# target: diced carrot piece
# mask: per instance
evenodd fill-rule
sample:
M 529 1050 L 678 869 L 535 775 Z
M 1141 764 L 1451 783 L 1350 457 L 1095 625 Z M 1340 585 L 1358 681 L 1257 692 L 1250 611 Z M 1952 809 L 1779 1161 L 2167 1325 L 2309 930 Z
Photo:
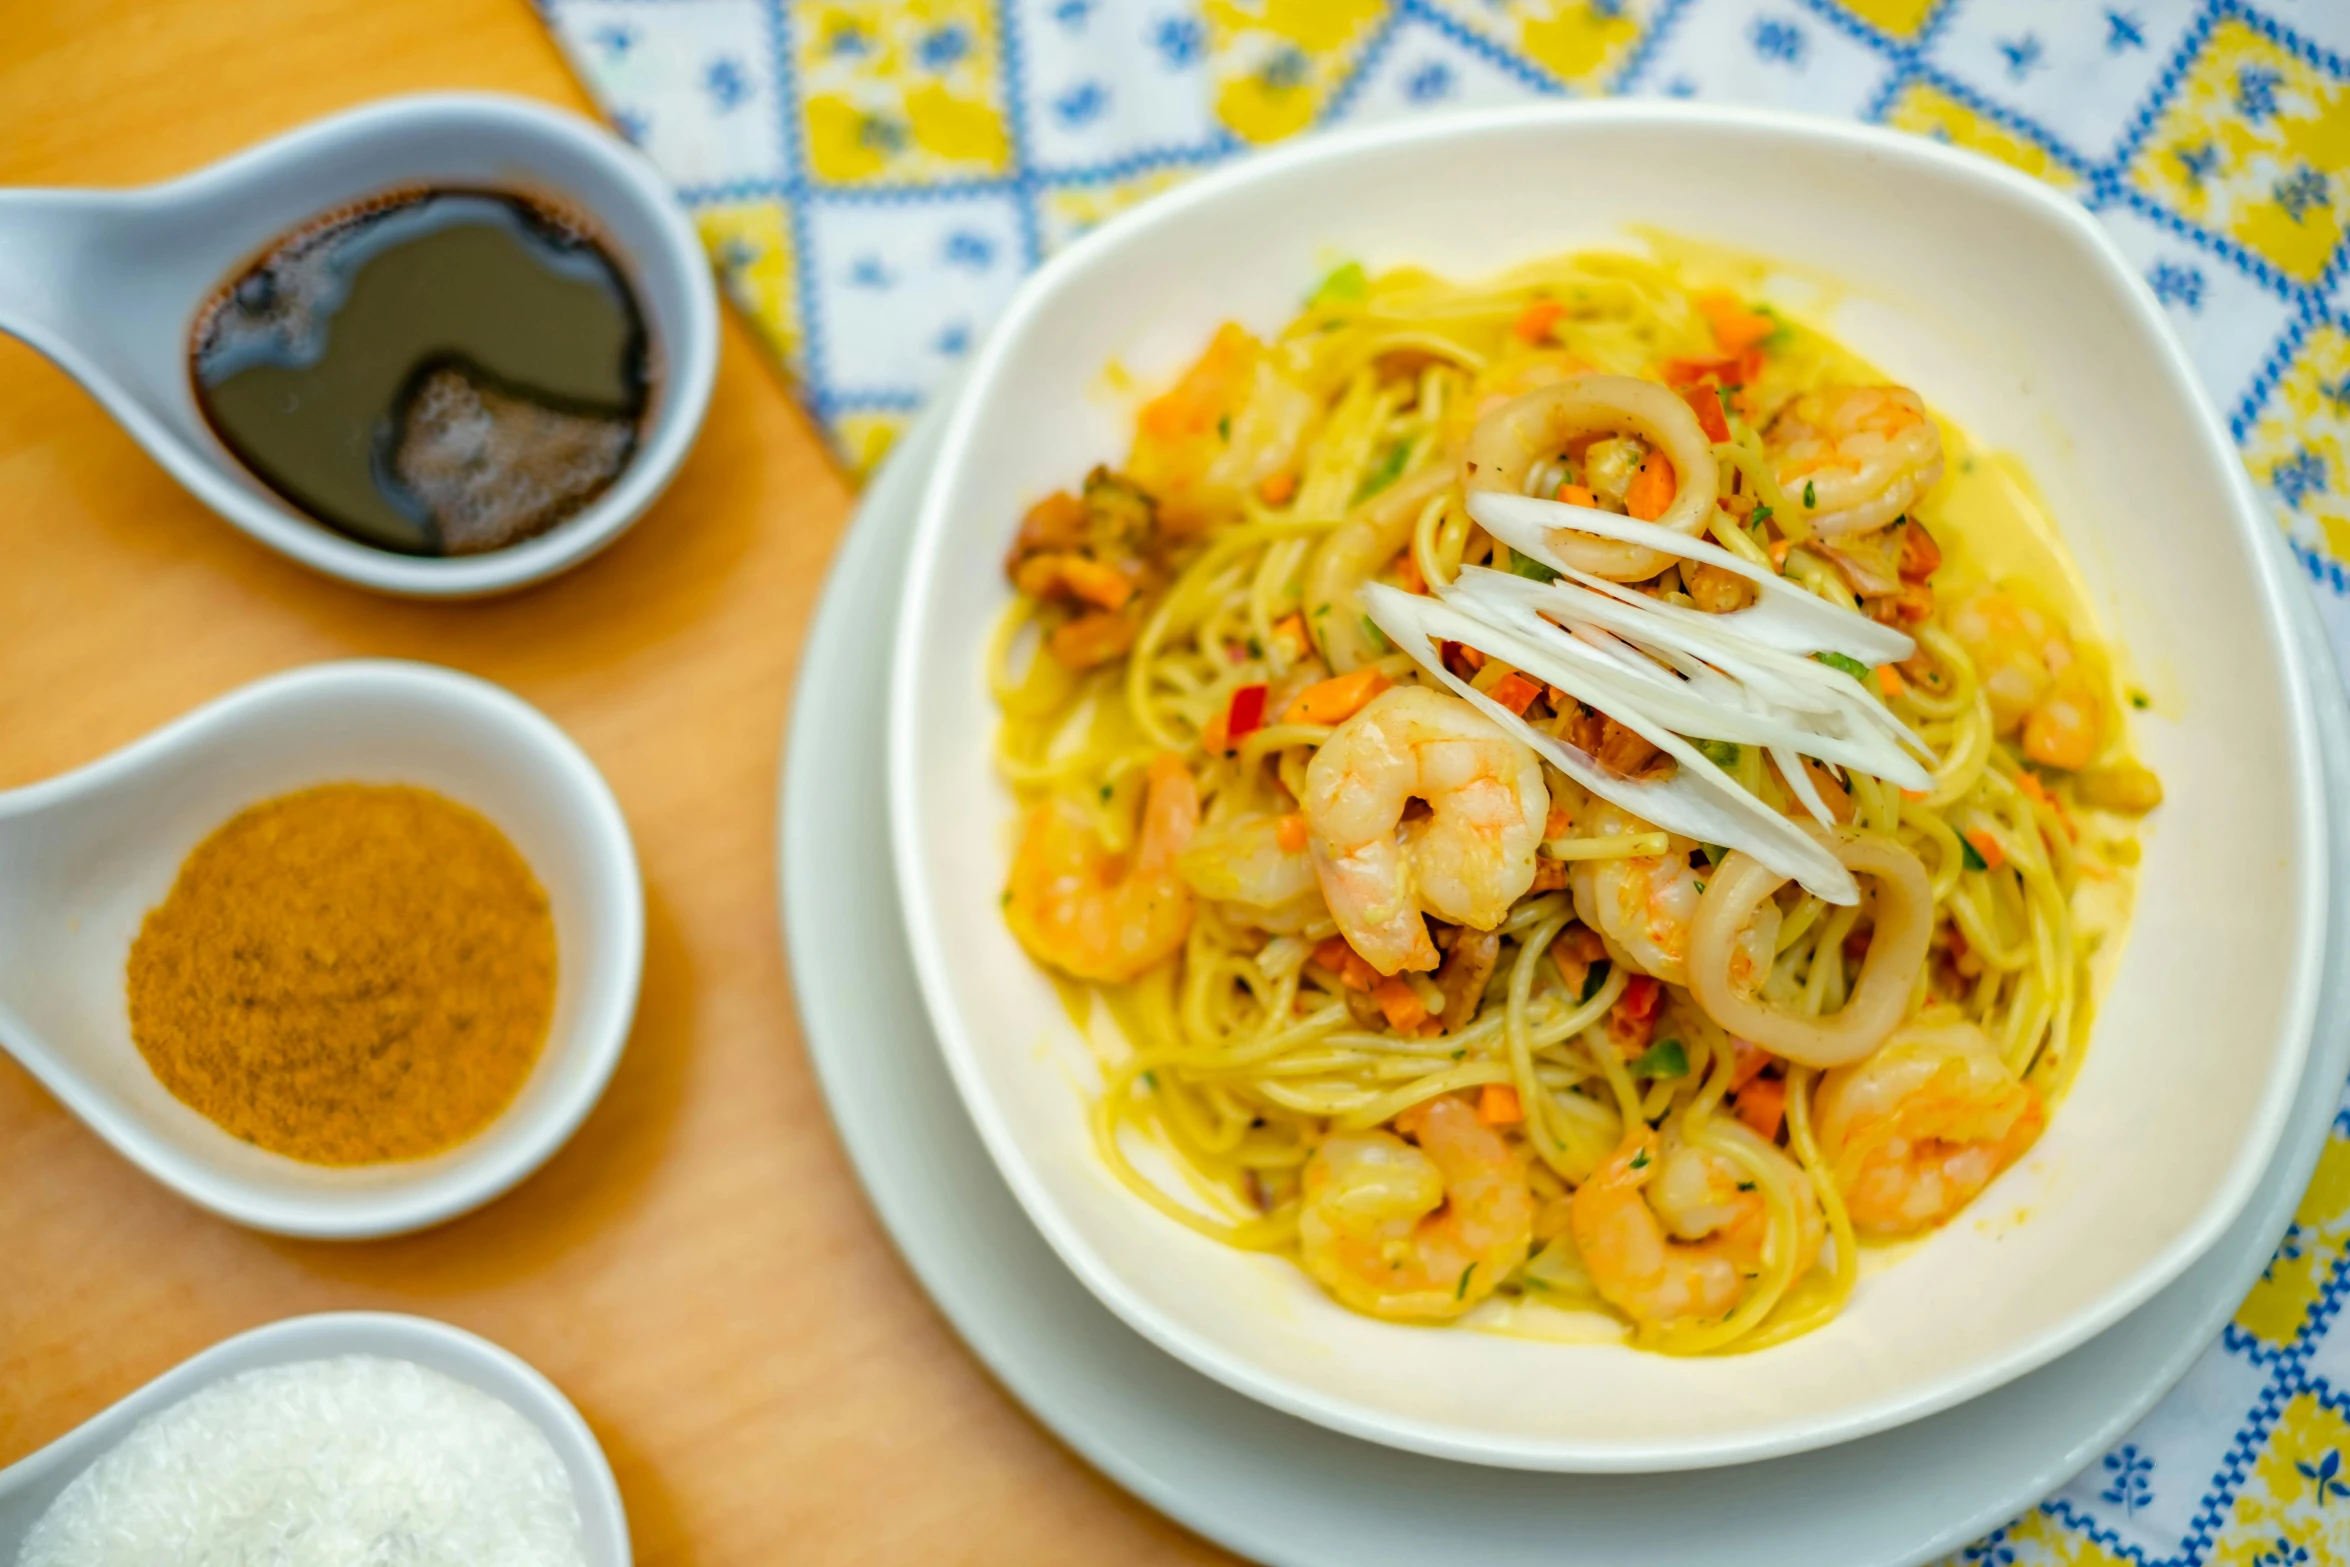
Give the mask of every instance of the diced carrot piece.
M 1285 469 L 1266 477 L 1258 486 L 1258 494 L 1265 503 L 1272 506 L 1285 505 L 1294 495 L 1298 486 L 1298 476 L 1293 470 Z
M 1902 799 L 1913 802 L 1922 801 L 1929 797 L 1929 792 L 1905 788 L 1901 788 L 1900 793 Z
M 1712 385 L 1700 384 L 1680 387 L 1680 394 L 1695 415 L 1709 439 L 1718 442 L 1730 440 L 1730 432 L 1718 390 Z
M 1515 1087 L 1507 1084 L 1485 1084 L 1481 1091 L 1478 1108 L 1479 1119 L 1486 1125 L 1497 1126 L 1519 1124 L 1525 1119 L 1522 1102 Z
M 1309 687 L 1295 698 L 1280 718 L 1284 724 L 1336 725 L 1351 717 L 1390 684 L 1388 677 L 1372 665 L 1365 665 L 1344 675 L 1332 677 Z
M 1449 640 L 1440 643 L 1440 656 L 1448 669 L 1453 668 L 1457 661 L 1460 668 L 1453 670 L 1456 674 L 1464 672 L 1472 675 L 1481 669 L 1486 661 L 1485 655 L 1480 651 L 1463 643 Z
M 1104 609 L 1115 610 L 1123 606 L 1134 593 L 1134 584 L 1114 567 L 1077 555 L 1061 557 L 1059 568 L 1062 581 L 1075 596 Z
M 1376 969 L 1340 936 L 1333 936 L 1318 944 L 1313 955 L 1314 962 L 1338 976 L 1346 988 L 1370 992 L 1382 979 Z
M 1976 828 L 1963 833 L 1964 840 L 1974 848 L 1989 870 L 1997 870 L 2004 864 L 2006 856 L 1998 841 L 1986 829 Z
M 1564 313 L 1564 308 L 1559 302 L 1549 299 L 1538 299 L 1529 303 L 1516 318 L 1512 330 L 1519 339 L 1528 343 L 1538 343 L 1549 335 L 1553 326 Z
M 1568 483 L 1561 483 L 1554 493 L 1554 499 L 1570 504 L 1595 508 L 1599 505 L 1596 493 L 1584 486 Z
M 1670 506 L 1677 491 L 1677 478 L 1670 460 L 1660 451 L 1652 451 L 1632 478 L 1625 496 L 1626 511 L 1636 520 L 1652 522 L 1663 516 Z
M 1418 595 L 1427 594 L 1428 586 L 1426 580 L 1413 553 L 1407 550 L 1399 556 L 1395 569 L 1398 583 L 1406 592 Z
M 1777 327 L 1772 318 L 1748 307 L 1726 290 L 1709 290 L 1694 295 L 1692 301 L 1707 320 L 1717 343 L 1726 354 L 1741 354 L 1765 341 Z
M 1792 540 L 1782 538 L 1772 542 L 1768 547 L 1768 553 L 1775 567 L 1783 574 L 1787 557 L 1792 548 Z
M 1203 728 L 1200 736 L 1203 749 L 1212 754 L 1227 754 L 1231 748 L 1227 731 L 1230 709 L 1228 703 L 1225 708 L 1218 711 Z
M 1738 1040 L 1730 1086 L 1733 1092 L 1743 1089 L 1770 1065 L 1781 1058 L 1749 1041 Z
M 1765 1139 L 1776 1139 L 1784 1118 L 1787 1087 L 1781 1078 L 1757 1077 L 1737 1092 L 1735 1103 L 1738 1119 Z
M 1876 666 L 1874 672 L 1875 680 L 1882 694 L 1889 699 L 1901 696 L 1906 689 L 1906 685 L 1898 670 L 1891 664 Z
M 2016 776 L 2015 783 L 2020 791 L 2037 803 L 2048 803 L 2050 797 L 2045 788 L 2034 774 L 2027 770 L 2022 770 Z
M 1372 999 L 1380 1008 L 1392 1029 L 1405 1035 L 1414 1031 L 1430 1016 L 1427 1008 L 1411 985 L 1399 976 L 1391 976 L 1380 980 L 1371 990 Z
M 1636 1020 L 1646 1020 L 1654 1014 L 1660 997 L 1661 987 L 1656 979 L 1647 975 L 1632 975 L 1615 1009 Z
M 1284 852 L 1295 853 L 1304 851 L 1308 847 L 1309 831 L 1305 817 L 1300 813 L 1291 812 L 1277 818 L 1275 825 L 1277 843 Z
M 1273 630 L 1275 637 L 1282 640 L 1290 650 L 1293 657 L 1301 656 L 1310 649 L 1310 638 L 1302 613 L 1293 612 L 1274 625 Z
M 1519 671 L 1513 670 L 1496 683 L 1486 694 L 1493 700 L 1514 714 L 1522 715 L 1535 698 L 1542 693 L 1543 683 Z

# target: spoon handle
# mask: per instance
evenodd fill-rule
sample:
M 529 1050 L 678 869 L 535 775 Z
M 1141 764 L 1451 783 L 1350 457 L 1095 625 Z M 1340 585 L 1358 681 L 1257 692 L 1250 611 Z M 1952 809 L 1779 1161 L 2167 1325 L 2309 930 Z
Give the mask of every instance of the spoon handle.
M 61 361 L 78 346 L 86 346 L 92 334 L 84 329 L 84 303 L 100 280 L 91 275 L 102 232 L 118 215 L 122 198 L 107 192 L 74 190 L 0 189 L 0 329 Z

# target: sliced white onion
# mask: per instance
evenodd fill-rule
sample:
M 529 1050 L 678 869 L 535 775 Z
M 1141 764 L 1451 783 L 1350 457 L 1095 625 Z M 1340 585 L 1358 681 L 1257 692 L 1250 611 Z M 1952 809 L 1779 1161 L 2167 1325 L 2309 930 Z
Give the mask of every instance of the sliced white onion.
M 1615 703 L 1577 694 L 1621 721 L 1628 721 L 1625 703 L 1681 734 L 1787 750 L 1866 772 L 1911 789 L 1931 789 L 1931 777 L 1899 742 L 1919 743 L 1888 711 L 1881 727 L 1866 712 L 1875 702 L 1846 672 L 1772 649 L 1732 648 L 1720 632 L 1689 630 L 1652 612 L 1663 607 L 1638 594 L 1636 605 L 1562 584 L 1544 584 L 1489 569 L 1469 567 L 1443 592 L 1443 602 L 1496 630 L 1506 630 L 1548 657 L 1526 668 L 1566 690 L 1574 687 L 1554 670 L 1565 665 L 1618 688 Z M 1602 658 L 1586 628 L 1597 628 L 1622 654 Z M 1488 653 L 1496 651 L 1472 636 L 1461 639 Z
M 1556 652 L 1572 640 L 1552 630 L 1539 646 L 1514 631 L 1471 616 L 1459 607 L 1374 582 L 1361 590 L 1365 608 L 1375 624 L 1421 667 L 1585 788 L 1671 833 L 1740 849 L 1832 904 L 1858 903 L 1858 885 L 1837 859 L 1789 819 L 1772 810 L 1673 731 L 1642 712 L 1633 673 L 1611 657 L 1587 648 L 1570 657 Z M 1620 722 L 1676 760 L 1676 769 L 1663 779 L 1629 780 L 1603 770 L 1592 757 L 1539 730 L 1444 667 L 1438 643 L 1459 640 L 1541 677 Z
M 1755 605 L 1714 617 L 1689 609 L 1682 612 L 1721 622 L 1754 641 L 1792 653 L 1836 651 L 1872 665 L 1902 662 L 1915 652 L 1915 642 L 1904 633 L 1843 609 L 1713 543 L 1602 510 L 1543 498 L 1475 490 L 1466 498 L 1469 513 L 1486 531 L 1519 552 L 1579 581 L 1597 581 L 1570 567 L 1551 539 L 1552 530 L 1565 529 L 1628 543 L 1730 571 L 1759 589 Z

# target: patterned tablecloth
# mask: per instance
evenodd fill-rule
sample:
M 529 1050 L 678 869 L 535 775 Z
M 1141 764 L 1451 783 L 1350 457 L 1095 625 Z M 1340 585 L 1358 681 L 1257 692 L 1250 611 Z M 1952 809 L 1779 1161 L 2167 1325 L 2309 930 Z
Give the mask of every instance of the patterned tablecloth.
M 1769 103 L 1881 122 L 1980 150 L 2075 194 L 2093 209 L 2164 305 L 2309 577 L 2338 646 L 2350 643 L 2350 0 L 1579 0 L 540 0 L 546 19 L 613 121 L 678 184 L 737 303 L 768 342 L 851 468 L 866 469 L 981 333 L 1028 267 L 1107 215 L 1250 147 L 1316 128 L 1560 94 L 1643 93 Z M 2154 1415 L 2054 1498 L 1960 1555 L 1967 1563 L 2215 1563 L 2246 1567 L 2350 1562 L 2350 1267 L 2350 1110 L 2343 1111 L 2288 1238 L 2220 1341 Z

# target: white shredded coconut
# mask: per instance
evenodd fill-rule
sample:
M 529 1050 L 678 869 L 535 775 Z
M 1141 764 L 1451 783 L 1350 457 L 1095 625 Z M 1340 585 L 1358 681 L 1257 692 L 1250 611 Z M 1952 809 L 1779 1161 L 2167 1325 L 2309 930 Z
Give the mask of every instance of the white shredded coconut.
M 523 1415 L 485 1393 L 407 1361 L 354 1355 L 255 1370 L 219 1382 L 140 1422 L 125 1439 L 76 1478 L 35 1525 L 18 1558 L 18 1567 L 514 1567 L 584 1567 L 579 1516 L 568 1474 L 544 1435 Z

